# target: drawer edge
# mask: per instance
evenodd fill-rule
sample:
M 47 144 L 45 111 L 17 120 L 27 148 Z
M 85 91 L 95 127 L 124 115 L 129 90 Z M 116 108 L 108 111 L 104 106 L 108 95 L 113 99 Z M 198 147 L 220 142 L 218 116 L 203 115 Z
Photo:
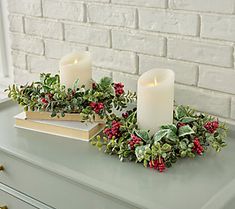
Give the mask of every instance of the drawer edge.
M 71 183 L 71 182 L 81 186 L 85 188 L 102 196 L 109 197 L 107 198 L 112 199 L 115 201 L 120 202 L 125 205 L 136 208 L 137 209 L 147 209 L 145 205 L 149 205 L 143 198 L 139 198 L 133 195 L 131 199 L 126 199 L 125 196 L 125 192 L 118 190 L 114 188 L 111 188 L 88 177 L 80 173 L 79 173 L 67 168 L 54 163 L 43 160 L 32 155 L 26 154 L 22 152 L 20 154 L 20 152 L 16 150 L 15 152 L 7 148 L 0 147 L 0 151 L 1 151 L 10 156 L 23 161 L 26 163 L 30 164 L 32 166 L 37 167 L 62 178 L 67 181 Z M 123 193 L 123 196 L 119 195 Z M 60 172 L 63 170 L 65 172 Z
M 15 190 L 12 188 L 7 186 L 7 185 L 0 183 L 0 190 L 7 193 L 8 194 L 20 200 L 21 201 L 22 201 L 36 208 L 43 209 L 55 209 L 51 207 L 50 207 L 47 205 L 38 201 L 39 200 L 36 200 L 20 192 Z

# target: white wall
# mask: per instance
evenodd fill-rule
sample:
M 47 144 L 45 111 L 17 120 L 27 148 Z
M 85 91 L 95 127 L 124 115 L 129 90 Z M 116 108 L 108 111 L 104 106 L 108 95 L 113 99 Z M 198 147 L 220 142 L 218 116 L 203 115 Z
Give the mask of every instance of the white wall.
M 235 0 L 109 0 L 67 0 L 63 1 L 57 0 L 9 0 L 10 22 L 10 27 L 12 42 L 12 54 L 15 71 L 15 79 L 18 83 L 38 78 L 38 73 L 47 71 L 58 72 L 58 61 L 60 57 L 74 50 L 90 50 L 93 56 L 94 74 L 95 79 L 104 76 L 111 76 L 116 80 L 124 82 L 128 88 L 135 90 L 137 77 L 142 73 L 154 67 L 172 68 L 176 73 L 175 98 L 177 103 L 192 105 L 199 110 L 208 112 L 235 121 L 235 80 L 234 57 L 235 29 Z

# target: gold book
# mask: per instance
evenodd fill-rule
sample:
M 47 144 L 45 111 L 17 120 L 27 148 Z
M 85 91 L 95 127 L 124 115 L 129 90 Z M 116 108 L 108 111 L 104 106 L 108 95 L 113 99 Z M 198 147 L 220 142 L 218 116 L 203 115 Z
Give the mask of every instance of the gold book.
M 87 141 L 102 131 L 105 125 L 95 122 L 88 122 L 70 121 L 48 120 L 42 120 L 28 119 L 25 112 L 23 112 L 15 116 L 15 127 L 34 131 L 39 132 L 55 135 L 80 140 Z

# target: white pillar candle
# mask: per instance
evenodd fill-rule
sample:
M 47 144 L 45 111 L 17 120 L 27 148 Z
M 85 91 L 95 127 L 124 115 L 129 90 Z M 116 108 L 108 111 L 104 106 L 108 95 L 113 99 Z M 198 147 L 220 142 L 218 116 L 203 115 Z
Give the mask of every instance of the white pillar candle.
M 150 134 L 155 134 L 159 129 L 161 125 L 173 123 L 173 117 L 174 95 L 174 71 L 167 69 L 153 69 L 148 71 L 141 75 L 138 81 L 137 100 L 137 118 L 138 124 L 140 128 L 146 130 L 150 130 Z
M 86 88 L 90 88 L 91 86 L 92 71 L 91 66 L 91 60 L 90 53 L 88 52 L 75 52 L 65 56 L 61 59 L 59 64 L 60 70 L 60 80 L 61 84 L 66 86 L 66 88 L 72 88 L 74 83 L 78 78 L 79 80 L 79 85 L 77 86 L 81 87 L 81 85 L 85 85 Z

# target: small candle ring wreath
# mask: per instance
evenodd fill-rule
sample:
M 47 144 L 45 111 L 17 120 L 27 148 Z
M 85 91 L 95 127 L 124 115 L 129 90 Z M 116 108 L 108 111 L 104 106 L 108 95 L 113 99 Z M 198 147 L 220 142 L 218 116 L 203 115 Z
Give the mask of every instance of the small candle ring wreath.
M 136 92 L 125 92 L 123 83 L 113 83 L 111 79 L 106 77 L 101 79 L 99 83 L 93 82 L 91 89 L 87 89 L 83 86 L 79 88 L 77 83 L 80 81 L 75 82 L 73 88 L 66 89 L 65 86 L 61 86 L 59 75 L 51 76 L 53 75 L 44 73 L 40 75 L 40 81 L 22 86 L 13 85 L 6 89 L 9 97 L 23 107 L 27 111 L 44 111 L 51 112 L 51 117 L 59 116 L 63 117 L 67 113 L 80 113 L 83 117 L 83 121 L 90 121 L 94 120 L 97 114 L 106 121 L 106 126 L 102 133 L 89 141 L 105 153 L 117 155 L 121 161 L 134 161 L 142 164 L 146 167 L 152 168 L 161 172 L 181 158 L 194 158 L 198 155 L 201 156 L 211 147 L 218 152 L 226 145 L 225 139 L 227 135 L 227 128 L 225 123 L 220 122 L 214 117 L 203 113 L 199 113 L 189 107 L 181 106 L 176 106 L 173 115 L 174 119 L 173 124 L 162 125 L 159 131 L 152 135 L 146 130 L 142 130 L 138 128 L 137 119 L 137 113 L 136 109 L 126 111 L 128 104 L 136 101 Z M 119 110 L 120 115 L 113 112 L 114 109 Z
M 65 88 L 65 86 L 60 84 L 60 76 L 42 73 L 40 76 L 40 81 L 29 84 L 19 86 L 15 84 L 9 87 L 4 91 L 8 92 L 8 97 L 22 106 L 23 106 L 25 111 L 33 111 L 50 112 L 52 117 L 64 117 L 66 113 L 76 113 L 81 115 L 84 121 L 94 121 L 97 114 L 102 119 L 108 120 L 109 115 L 111 114 L 114 108 L 121 111 L 122 109 L 127 107 L 127 104 L 136 101 L 136 93 L 128 91 L 124 93 L 124 85 L 120 83 L 113 83 L 111 78 L 105 77 L 101 79 L 99 83 L 93 82 L 91 88 L 87 90 L 83 84 L 80 88 L 79 85 L 79 79 L 74 82 L 73 88 Z

